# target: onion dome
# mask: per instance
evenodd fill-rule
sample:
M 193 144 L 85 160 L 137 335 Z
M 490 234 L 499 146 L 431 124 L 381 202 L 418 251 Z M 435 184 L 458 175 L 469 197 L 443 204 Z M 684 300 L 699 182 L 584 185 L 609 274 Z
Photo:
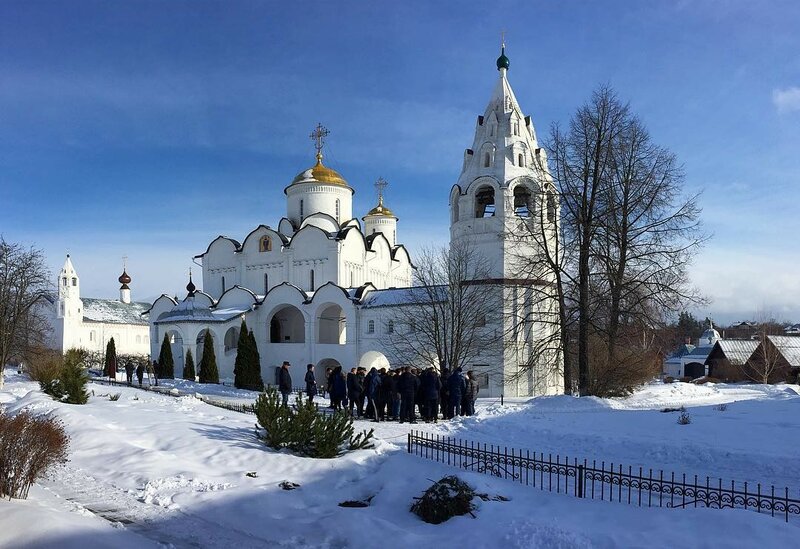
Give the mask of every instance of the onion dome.
M 197 287 L 193 284 L 192 279 L 191 271 L 190 270 L 189 277 L 189 281 L 186 287 L 187 292 L 189 297 L 193 297 L 195 293 Z
M 504 44 L 501 49 L 501 56 L 497 58 L 496 64 L 498 70 L 504 69 L 508 71 L 510 62 L 508 57 L 505 54 L 505 49 Z
M 349 186 L 345 179 L 336 171 L 322 164 L 322 153 L 318 151 L 316 164 L 312 167 L 301 172 L 294 178 L 290 186 L 306 183 L 312 183 L 316 182 L 336 185 L 349 188 Z
M 380 195 L 378 205 L 372 209 L 367 213 L 367 216 L 379 216 L 392 217 L 396 218 L 395 214 L 387 207 L 383 203 L 383 197 Z
M 124 269 L 122 274 L 118 279 L 118 280 L 122 285 L 121 289 L 129 289 L 128 284 L 132 281 L 131 277 L 127 274 L 126 270 Z

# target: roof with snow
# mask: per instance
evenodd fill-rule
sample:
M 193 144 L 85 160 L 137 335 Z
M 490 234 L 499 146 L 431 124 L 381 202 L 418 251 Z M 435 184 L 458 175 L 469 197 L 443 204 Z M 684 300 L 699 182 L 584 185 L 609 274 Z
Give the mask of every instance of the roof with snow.
M 221 308 L 220 309 L 197 305 L 192 298 L 185 300 L 177 305 L 171 310 L 161 314 L 153 323 L 158 324 L 176 322 L 190 322 L 219 323 L 227 321 L 240 316 L 252 310 L 252 305 L 235 307 Z
M 727 359 L 732 365 L 739 366 L 744 365 L 752 355 L 759 344 L 758 340 L 735 339 L 721 339 L 714 345 L 719 347 Z
M 142 313 L 148 311 L 150 307 L 150 303 L 138 302 L 124 303 L 118 300 L 109 299 L 81 298 L 83 305 L 83 322 L 96 322 L 125 324 L 148 325 L 147 320 L 142 317 Z
M 419 287 L 393 288 L 377 290 L 371 290 L 362 300 L 360 305 L 364 308 L 372 308 L 398 306 L 424 303 L 432 300 L 445 301 L 447 298 L 447 288 L 444 286 L 434 286 L 430 287 Z
M 792 367 L 800 367 L 800 338 L 796 337 L 788 336 L 768 335 L 767 337 L 769 340 L 778 350 Z

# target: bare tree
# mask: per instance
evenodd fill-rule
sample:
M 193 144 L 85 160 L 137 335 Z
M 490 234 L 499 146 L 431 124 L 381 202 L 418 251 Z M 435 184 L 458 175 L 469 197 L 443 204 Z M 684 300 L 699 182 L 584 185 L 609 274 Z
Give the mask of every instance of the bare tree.
M 482 353 L 500 341 L 501 336 L 487 327 L 487 320 L 497 313 L 499 301 L 493 299 L 492 289 L 478 283 L 489 278 L 487 262 L 465 241 L 443 248 L 424 248 L 416 257 L 413 288 L 406 288 L 393 313 L 396 325 L 388 337 L 389 352 L 398 363 L 417 363 L 450 369 L 466 366 Z
M 45 264 L 43 253 L 39 250 L 8 242 L 0 235 L 0 367 L 13 360 L 24 360 L 29 353 L 43 343 L 47 327 L 47 322 L 43 304 L 49 289 L 50 275 Z M 3 385 L 2 371 L 0 368 L 0 389 Z

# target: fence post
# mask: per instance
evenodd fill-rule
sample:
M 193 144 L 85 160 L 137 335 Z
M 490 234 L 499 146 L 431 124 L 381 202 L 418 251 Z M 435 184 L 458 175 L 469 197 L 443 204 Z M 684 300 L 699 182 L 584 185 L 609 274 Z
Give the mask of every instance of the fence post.
M 584 498 L 584 465 L 578 465 L 577 472 L 577 498 Z
M 410 454 L 412 453 L 411 444 L 412 446 L 412 441 L 411 436 L 412 438 L 412 434 L 411 430 L 408 434 L 407 448 L 407 452 Z

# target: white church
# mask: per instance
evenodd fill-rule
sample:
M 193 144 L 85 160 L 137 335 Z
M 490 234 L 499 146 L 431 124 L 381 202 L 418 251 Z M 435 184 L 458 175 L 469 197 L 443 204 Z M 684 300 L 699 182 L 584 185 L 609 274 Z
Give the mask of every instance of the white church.
M 274 371 L 285 359 L 291 362 L 298 386 L 307 363 L 314 364 L 318 379 L 324 379 L 325 368 L 430 366 L 426 364 L 391 363 L 388 342 L 394 330 L 407 329 L 397 321 L 397 307 L 402 307 L 413 281 L 413 263 L 406 248 L 401 244 L 397 216 L 385 205 L 380 179 L 378 204 L 359 220 L 352 208 L 353 188 L 341 174 L 323 164 L 323 141 L 328 132 L 319 125 L 312 135 L 316 143 L 316 164 L 298 174 L 285 188 L 286 214 L 275 227 L 260 224 L 240 240 L 219 235 L 195 259 L 202 263 L 202 291 L 190 279 L 186 295 L 180 302 L 165 294 L 158 298 L 144 315 L 149 319 L 150 356 L 157 359 L 165 333 L 171 343 L 177 376 L 189 349 L 199 363 L 206 330 L 211 332 L 221 379 L 232 379 L 241 319 L 254 333 L 261 357 L 263 381 L 274 384 Z M 506 334 L 503 344 L 485 352 L 470 368 L 477 373 L 483 396 L 529 396 L 563 393 L 563 370 L 535 357 L 538 340 L 551 336 L 551 323 L 530 321 L 520 330 L 509 330 L 510 319 L 525 314 L 534 319 L 557 313 L 555 301 L 533 304 L 531 288 L 546 287 L 549 282 L 533 275 L 521 276 L 517 260 L 521 255 L 542 253 L 538 246 L 521 244 L 513 234 L 533 222 L 547 227 L 548 246 L 556 236 L 558 206 L 543 151 L 539 146 L 530 117 L 524 116 L 507 79 L 509 62 L 503 51 L 497 62 L 499 76 L 484 114 L 478 118 L 472 147 L 465 152 L 461 175 L 450 193 L 451 244 L 470 244 L 492 267 L 491 277 L 481 281 L 497 300 L 497 317 L 487 319 L 486 334 Z M 548 366 L 521 369 L 521 365 L 540 363 Z

